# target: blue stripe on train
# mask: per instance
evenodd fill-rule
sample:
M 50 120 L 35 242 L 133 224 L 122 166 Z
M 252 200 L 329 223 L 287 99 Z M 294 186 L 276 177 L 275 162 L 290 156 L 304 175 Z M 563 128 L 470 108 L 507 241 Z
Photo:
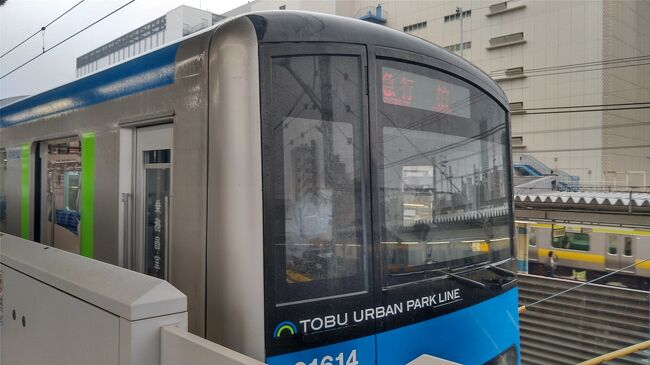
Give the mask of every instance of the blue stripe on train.
M 406 364 L 421 355 L 426 354 L 467 365 L 482 364 L 514 345 L 519 349 L 518 296 L 518 289 L 512 289 L 501 295 L 475 305 L 437 318 L 383 333 L 377 334 L 377 364 Z
M 316 359 L 316 364 L 321 364 L 324 358 L 333 364 L 340 364 L 336 357 L 341 356 L 344 365 L 352 352 L 356 350 L 356 359 L 359 365 L 379 364 L 384 365 L 397 365 L 406 364 L 423 354 L 427 354 L 466 365 L 483 364 L 515 344 L 519 354 L 519 331 L 517 306 L 518 300 L 518 289 L 513 289 L 503 294 L 473 306 L 433 319 L 378 334 L 322 347 L 273 357 L 267 359 L 268 365 L 294 365 L 300 362 L 309 365 Z
M 0 129 L 32 121 L 36 119 L 95 104 L 124 96 L 174 83 L 175 59 L 179 43 L 176 43 L 116 66 L 70 83 L 14 103 L 0 110 Z

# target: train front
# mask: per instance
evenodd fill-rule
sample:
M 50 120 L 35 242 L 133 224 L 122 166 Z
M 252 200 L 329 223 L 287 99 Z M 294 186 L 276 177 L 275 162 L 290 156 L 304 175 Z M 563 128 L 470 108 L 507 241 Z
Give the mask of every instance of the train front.
M 378 26 L 342 18 L 290 12 L 252 15 L 260 42 L 263 191 L 264 195 L 265 329 L 266 361 L 270 364 L 311 365 L 406 364 L 424 354 L 463 364 L 519 364 L 517 296 L 514 255 L 509 123 L 505 97 L 495 84 L 467 62 L 421 40 Z

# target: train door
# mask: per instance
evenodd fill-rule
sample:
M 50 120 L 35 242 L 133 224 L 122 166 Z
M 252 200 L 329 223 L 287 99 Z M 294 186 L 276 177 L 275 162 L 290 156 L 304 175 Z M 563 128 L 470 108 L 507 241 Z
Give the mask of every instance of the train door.
M 149 275 L 164 279 L 169 278 L 169 243 L 170 231 L 169 226 L 170 216 L 171 180 L 172 166 L 171 162 L 172 154 L 172 124 L 138 128 L 135 131 L 135 151 L 133 191 L 134 195 L 134 237 L 132 249 L 134 269 Z
M 630 236 L 624 236 L 612 234 L 607 234 L 606 258 L 605 263 L 606 269 L 611 270 L 617 270 L 632 265 L 634 262 L 634 237 Z M 622 271 L 632 273 L 636 272 L 634 267 L 630 267 Z
M 81 243 L 80 237 L 81 207 L 81 143 L 78 137 L 68 138 L 39 142 L 36 167 L 39 187 L 37 193 L 40 202 L 36 212 L 39 231 L 35 238 L 41 243 L 75 253 L 80 253 Z

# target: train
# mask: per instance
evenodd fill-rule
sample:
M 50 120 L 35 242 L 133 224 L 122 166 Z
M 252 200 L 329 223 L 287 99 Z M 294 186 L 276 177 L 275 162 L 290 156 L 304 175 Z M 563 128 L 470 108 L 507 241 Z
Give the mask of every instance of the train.
M 72 82 L 0 108 L 0 192 L 4 232 L 170 281 L 188 296 L 189 331 L 269 364 L 309 365 L 406 364 L 423 355 L 466 364 L 519 364 L 519 345 L 509 113 L 507 97 L 494 81 L 466 60 L 418 38 L 379 25 L 337 16 L 291 11 L 269 11 L 228 18 L 210 28 Z
M 640 228 L 533 221 L 516 221 L 517 230 L 527 235 L 525 240 L 528 252 L 529 272 L 544 275 L 548 275 L 546 267 L 550 255 L 557 255 L 557 275 L 584 280 L 592 280 L 608 274 L 600 283 L 608 283 L 620 285 L 636 289 L 649 290 L 650 286 L 650 262 L 645 260 L 650 257 L 650 230 Z

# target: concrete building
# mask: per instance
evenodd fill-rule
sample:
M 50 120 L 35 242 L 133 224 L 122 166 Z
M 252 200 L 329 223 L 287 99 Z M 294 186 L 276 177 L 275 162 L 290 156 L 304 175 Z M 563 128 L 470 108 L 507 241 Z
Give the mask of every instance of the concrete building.
M 353 0 L 256 0 L 227 12 L 226 17 L 251 11 L 277 9 L 314 11 L 364 19 L 412 34 L 451 50 L 462 55 L 496 79 L 508 95 L 513 112 L 512 129 L 515 160 L 522 155 L 532 155 L 553 170 L 562 170 L 579 177 L 581 184 L 588 186 L 618 185 L 650 185 L 650 123 L 647 110 L 650 94 L 650 1 L 581 0 L 569 1 L 422 1 L 384 0 L 379 10 L 377 1 Z M 601 105 L 640 103 L 646 104 L 607 107 Z
M 224 17 L 207 11 L 183 5 L 172 10 L 160 17 L 116 39 L 93 50 L 77 58 L 76 76 L 81 77 L 138 55 L 152 49 L 213 25 Z

